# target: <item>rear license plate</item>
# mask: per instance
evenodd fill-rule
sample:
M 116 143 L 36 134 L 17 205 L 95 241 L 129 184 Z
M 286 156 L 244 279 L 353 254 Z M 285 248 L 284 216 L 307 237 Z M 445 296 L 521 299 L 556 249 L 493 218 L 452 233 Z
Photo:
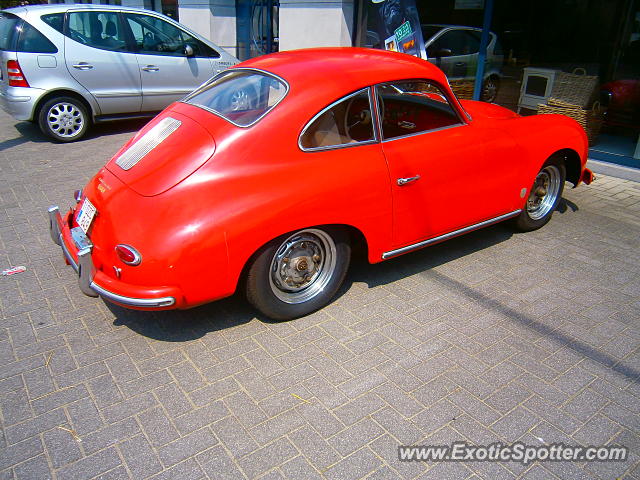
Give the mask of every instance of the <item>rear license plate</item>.
M 85 198 L 79 213 L 77 217 L 77 222 L 80 228 L 87 234 L 96 213 L 96 209 L 94 205 L 90 202 L 88 198 Z

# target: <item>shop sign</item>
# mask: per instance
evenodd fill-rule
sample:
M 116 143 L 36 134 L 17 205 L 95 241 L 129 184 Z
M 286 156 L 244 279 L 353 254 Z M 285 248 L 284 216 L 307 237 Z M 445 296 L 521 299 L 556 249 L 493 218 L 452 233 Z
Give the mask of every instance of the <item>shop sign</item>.
M 384 49 L 409 54 L 426 59 L 427 57 L 424 46 L 419 16 L 416 6 L 416 0 L 370 0 L 368 4 L 368 15 L 375 25 L 372 29 L 379 38 L 380 46 L 384 45 Z

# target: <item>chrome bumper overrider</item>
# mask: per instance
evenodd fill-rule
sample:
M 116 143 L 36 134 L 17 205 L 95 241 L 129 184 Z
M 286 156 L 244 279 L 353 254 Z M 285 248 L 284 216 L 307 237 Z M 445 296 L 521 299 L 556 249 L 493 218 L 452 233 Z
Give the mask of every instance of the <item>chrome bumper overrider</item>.
M 168 307 L 175 303 L 175 297 L 147 298 L 135 298 L 119 295 L 109 291 L 94 282 L 94 278 L 96 273 L 91 254 L 93 246 L 90 240 L 79 227 L 71 228 L 71 235 L 77 249 L 77 255 L 78 261 L 76 262 L 68 248 L 62 234 L 63 226 L 62 218 L 58 206 L 52 206 L 48 209 L 50 225 L 50 234 L 53 242 L 61 246 L 64 256 L 79 276 L 79 288 L 86 295 L 94 297 L 100 296 L 117 303 L 133 307 L 152 308 Z

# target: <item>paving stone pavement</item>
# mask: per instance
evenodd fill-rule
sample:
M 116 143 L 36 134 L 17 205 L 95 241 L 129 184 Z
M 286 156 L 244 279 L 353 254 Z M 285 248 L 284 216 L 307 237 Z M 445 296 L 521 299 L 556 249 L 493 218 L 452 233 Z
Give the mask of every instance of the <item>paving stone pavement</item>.
M 188 311 L 149 313 L 124 310 L 81 295 L 73 272 L 49 237 L 45 209 L 52 203 L 68 208 L 73 190 L 83 185 L 143 123 L 132 122 L 101 126 L 87 140 L 69 145 L 51 144 L 30 123 L 16 122 L 0 112 L 0 266 L 25 265 L 27 272 L 0 279 L 0 479 L 283 479 L 441 479 L 640 478 L 640 184 L 602 176 L 592 186 L 566 190 L 562 207 L 543 230 L 517 235 L 502 224 L 379 265 L 355 264 L 337 301 L 311 316 L 284 323 L 273 323 L 260 318 L 238 297 Z M 579 445 L 621 444 L 630 448 L 630 459 L 622 463 L 543 462 L 525 466 L 517 463 L 399 463 L 397 445 L 511 442 L 518 440 L 534 445 L 557 442 Z

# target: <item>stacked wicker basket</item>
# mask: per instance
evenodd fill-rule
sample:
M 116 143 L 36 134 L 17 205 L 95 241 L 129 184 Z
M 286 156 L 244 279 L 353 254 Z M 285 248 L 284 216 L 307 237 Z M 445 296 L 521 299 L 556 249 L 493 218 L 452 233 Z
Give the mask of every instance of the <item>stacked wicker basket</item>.
M 539 104 L 538 109 L 538 114 L 562 114 L 575 119 L 584 128 L 589 140 L 590 145 L 595 143 L 602 127 L 603 119 L 603 112 L 597 99 L 598 89 L 598 76 L 587 76 L 584 69 L 577 69 L 572 73 L 560 72 L 556 77 L 551 96 L 546 104 Z
M 458 99 L 472 99 L 474 90 L 474 82 L 466 80 L 451 80 L 450 83 L 451 89 Z

